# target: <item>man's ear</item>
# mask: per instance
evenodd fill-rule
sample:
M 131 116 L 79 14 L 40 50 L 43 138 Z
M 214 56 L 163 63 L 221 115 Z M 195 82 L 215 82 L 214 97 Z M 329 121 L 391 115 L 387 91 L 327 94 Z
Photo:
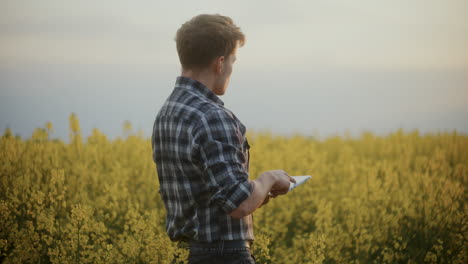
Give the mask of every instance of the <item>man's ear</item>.
M 217 57 L 215 61 L 215 71 L 218 75 L 219 74 L 223 73 L 224 69 L 224 63 L 225 57 L 223 56 L 219 56 L 221 57 Z

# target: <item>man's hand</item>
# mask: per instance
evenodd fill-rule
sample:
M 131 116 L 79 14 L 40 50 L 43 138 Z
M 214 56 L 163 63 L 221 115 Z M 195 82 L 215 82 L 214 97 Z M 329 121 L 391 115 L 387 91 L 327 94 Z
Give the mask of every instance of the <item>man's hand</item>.
M 271 197 L 274 198 L 279 195 L 283 195 L 287 193 L 289 191 L 290 183 L 291 182 L 296 183 L 296 180 L 289 176 L 285 171 L 281 170 L 271 170 L 273 171 L 269 171 L 262 173 L 275 178 L 275 181 L 270 191 L 271 193 Z M 269 200 L 270 196 L 269 195 L 261 205 L 266 204 Z
M 253 191 L 248 198 L 241 203 L 236 209 L 230 212 L 230 216 L 237 219 L 241 218 L 254 212 L 258 208 L 262 205 L 268 203 L 269 199 L 273 197 L 287 193 L 289 190 L 290 182 L 296 182 L 293 178 L 289 177 L 287 173 L 282 170 L 276 170 L 272 171 L 268 171 L 261 174 L 257 179 L 248 181 L 253 185 Z M 269 192 L 271 192 L 273 196 L 269 197 Z

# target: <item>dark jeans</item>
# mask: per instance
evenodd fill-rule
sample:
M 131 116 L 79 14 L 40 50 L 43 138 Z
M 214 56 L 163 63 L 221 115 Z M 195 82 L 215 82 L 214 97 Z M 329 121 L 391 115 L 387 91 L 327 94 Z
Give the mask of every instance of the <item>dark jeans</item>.
M 215 264 L 219 263 L 228 264 L 256 264 L 255 259 L 251 251 L 251 249 L 246 247 L 224 248 L 220 250 L 216 248 L 191 247 L 188 259 L 188 264 Z

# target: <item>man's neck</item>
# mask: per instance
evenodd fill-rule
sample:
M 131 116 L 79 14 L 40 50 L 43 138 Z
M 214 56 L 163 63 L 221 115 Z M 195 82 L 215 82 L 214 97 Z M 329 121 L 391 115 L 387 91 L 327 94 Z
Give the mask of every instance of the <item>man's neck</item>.
M 203 84 L 209 89 L 214 92 L 213 87 L 214 87 L 215 79 L 213 75 L 205 71 L 196 72 L 191 70 L 183 70 L 181 74 L 181 76 L 190 78 L 199 82 Z

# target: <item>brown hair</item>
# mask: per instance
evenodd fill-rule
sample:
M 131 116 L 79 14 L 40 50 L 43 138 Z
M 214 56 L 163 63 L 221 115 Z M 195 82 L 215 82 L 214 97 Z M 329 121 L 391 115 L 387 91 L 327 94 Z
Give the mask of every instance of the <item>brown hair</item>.
M 238 41 L 241 47 L 245 42 L 245 36 L 233 22 L 231 18 L 217 14 L 213 15 L 201 14 L 184 23 L 177 31 L 175 40 L 180 61 L 183 69 L 200 69 L 209 65 L 216 57 L 223 56 L 228 57 L 234 50 Z

